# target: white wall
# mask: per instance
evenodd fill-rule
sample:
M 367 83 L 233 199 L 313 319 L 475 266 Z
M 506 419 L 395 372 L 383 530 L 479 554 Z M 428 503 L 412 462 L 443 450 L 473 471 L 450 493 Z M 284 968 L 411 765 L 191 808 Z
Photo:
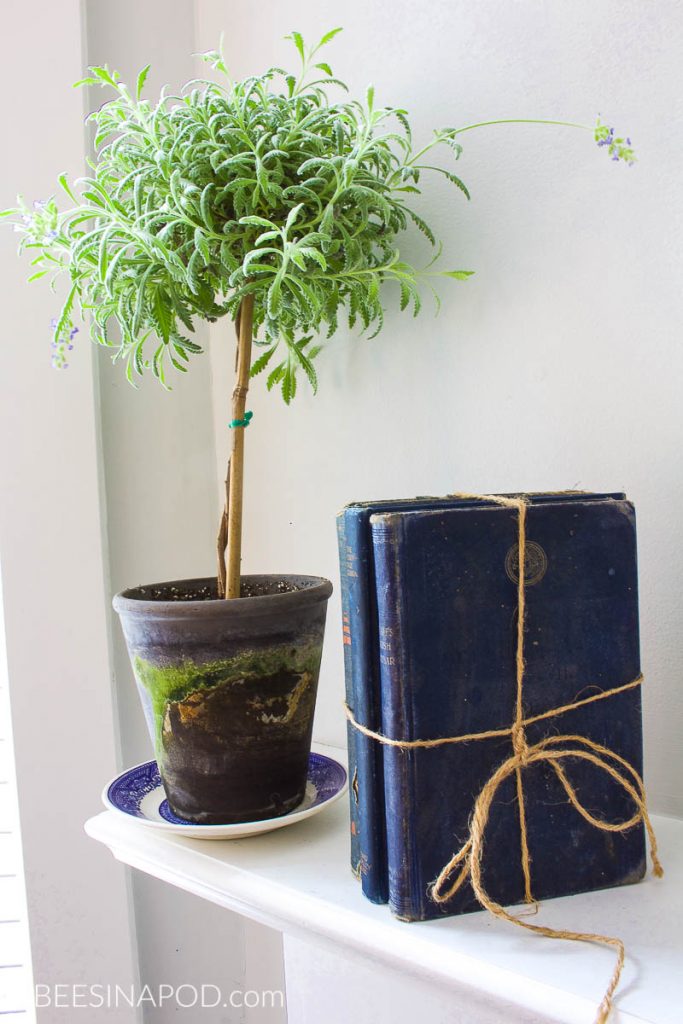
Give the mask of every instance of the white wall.
M 50 319 L 58 312 L 60 299 L 42 285 L 26 285 L 27 262 L 16 259 L 17 237 L 4 227 L 0 233 L 3 365 L 0 381 L 0 477 L 1 483 L 0 523 L 7 650 L 35 981 L 38 985 L 116 983 L 129 988 L 136 973 L 130 939 L 127 891 L 123 869 L 83 834 L 83 821 L 99 809 L 99 789 L 116 769 L 116 749 L 109 653 L 109 624 L 103 560 L 97 416 L 93 382 L 93 352 L 81 334 L 69 369 L 60 375 L 50 367 Z M 0 91 L 3 97 L 0 207 L 12 205 L 18 190 L 30 200 L 50 195 L 61 170 L 76 178 L 84 169 L 83 95 L 70 87 L 82 72 L 81 10 L 78 0 L 64 0 L 58 5 L 9 4 L 3 7 L 3 58 L 0 64 Z M 42 1024 L 64 1019 L 64 1010 L 42 1009 L 37 1017 Z M 133 1018 L 122 1008 L 117 1018 L 123 1022 Z
M 245 568 L 255 571 L 296 570 L 338 577 L 333 514 L 349 500 L 462 490 L 625 489 L 638 508 L 647 777 L 652 805 L 661 812 L 683 815 L 681 721 L 683 539 L 679 514 L 683 493 L 679 451 L 682 422 L 681 207 L 678 179 L 682 153 L 680 67 L 683 15 L 676 0 L 643 5 L 639 0 L 524 0 L 435 0 L 421 5 L 409 0 L 292 0 L 287 4 L 264 0 L 256 11 L 248 0 L 198 0 L 200 46 L 213 46 L 224 29 L 229 64 L 237 77 L 292 60 L 293 48 L 281 38 L 295 27 L 311 41 L 338 23 L 346 27 L 325 56 L 356 94 L 374 81 L 378 101 L 408 107 L 419 140 L 440 125 L 462 125 L 498 117 L 545 117 L 593 123 L 597 113 L 633 138 L 640 160 L 634 168 L 612 164 L 585 133 L 566 128 L 501 126 L 467 134 L 457 170 L 471 189 L 472 203 L 439 181 L 429 181 L 418 207 L 445 239 L 444 265 L 477 271 L 468 284 L 444 283 L 442 313 L 435 321 L 428 310 L 417 320 L 397 312 L 394 296 L 384 332 L 371 343 L 341 331 L 319 362 L 321 389 L 316 399 L 303 391 L 289 410 L 257 380 L 249 404 L 255 413 L 248 437 Z M 332 600 L 317 723 L 319 740 L 344 742 L 338 595 Z M 213 331 L 219 474 L 227 441 L 224 408 L 229 366 L 222 337 Z M 428 255 L 418 236 L 406 236 L 405 255 L 419 261 Z
M 0 785 L 0 906 L 2 913 L 0 924 L 0 1014 L 8 1017 L 13 1010 L 24 1015 L 23 1020 L 26 1024 L 36 1024 L 33 975 L 19 810 L 9 691 L 1 570 L 0 564 L 0 777 L 3 781 Z

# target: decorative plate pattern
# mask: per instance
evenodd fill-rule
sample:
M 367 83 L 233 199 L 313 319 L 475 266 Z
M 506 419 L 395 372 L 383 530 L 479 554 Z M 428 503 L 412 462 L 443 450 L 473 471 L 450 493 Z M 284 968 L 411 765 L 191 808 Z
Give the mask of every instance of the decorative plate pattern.
M 145 826 L 195 838 L 208 839 L 220 839 L 239 838 L 284 827 L 311 816 L 341 797 L 347 789 L 347 772 L 339 762 L 323 754 L 312 752 L 309 756 L 307 784 L 303 800 L 293 811 L 279 817 L 253 822 L 222 825 L 200 825 L 180 818 L 172 812 L 165 795 L 156 761 L 151 761 L 132 767 L 118 776 L 105 787 L 102 796 L 105 806 Z

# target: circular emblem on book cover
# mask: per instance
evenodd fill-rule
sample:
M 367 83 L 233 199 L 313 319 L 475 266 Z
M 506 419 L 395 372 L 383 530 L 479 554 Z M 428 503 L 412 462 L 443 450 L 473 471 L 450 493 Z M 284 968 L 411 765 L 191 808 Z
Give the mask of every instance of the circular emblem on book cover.
M 548 564 L 546 553 L 538 543 L 527 540 L 525 554 L 525 570 L 524 575 L 525 585 L 531 586 L 539 582 L 545 575 Z M 516 542 L 507 553 L 505 561 L 505 570 L 507 575 L 512 582 L 517 584 L 519 580 L 519 546 Z

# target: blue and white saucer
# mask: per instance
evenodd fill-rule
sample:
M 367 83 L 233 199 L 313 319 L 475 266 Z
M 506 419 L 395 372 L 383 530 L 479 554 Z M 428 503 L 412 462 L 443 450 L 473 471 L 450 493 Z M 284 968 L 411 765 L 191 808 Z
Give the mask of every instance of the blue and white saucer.
M 149 761 L 133 767 L 114 778 L 104 789 L 101 797 L 106 807 L 146 826 L 175 834 L 204 839 L 228 839 L 241 838 L 281 828 L 308 818 L 338 800 L 347 790 L 347 773 L 342 764 L 327 755 L 310 752 L 307 783 L 303 800 L 294 810 L 282 816 L 258 821 L 230 824 L 203 825 L 190 822 L 176 816 L 169 806 L 161 781 L 156 761 Z

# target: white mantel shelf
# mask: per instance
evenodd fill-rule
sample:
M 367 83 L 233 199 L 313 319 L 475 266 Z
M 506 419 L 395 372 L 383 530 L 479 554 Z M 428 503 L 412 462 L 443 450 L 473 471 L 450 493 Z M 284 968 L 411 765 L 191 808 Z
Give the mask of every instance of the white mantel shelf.
M 507 1013 L 508 1020 L 590 1024 L 615 962 L 610 950 L 581 943 L 560 942 L 527 934 L 482 912 L 435 922 L 405 924 L 392 918 L 387 908 L 366 902 L 348 864 L 348 806 L 345 798 L 310 820 L 267 834 L 240 840 L 215 842 L 187 839 L 146 829 L 107 810 L 86 823 L 87 834 L 108 846 L 118 860 L 214 903 L 299 938 L 317 941 L 450 988 L 470 999 L 475 992 L 480 1000 Z M 551 926 L 618 936 L 626 942 L 627 959 L 615 1006 L 614 1024 L 680 1024 L 683 1012 L 683 821 L 660 817 L 654 819 L 665 870 L 664 879 L 649 877 L 638 885 L 545 902 L 537 920 Z M 317 745 L 317 749 L 343 760 L 345 752 Z

